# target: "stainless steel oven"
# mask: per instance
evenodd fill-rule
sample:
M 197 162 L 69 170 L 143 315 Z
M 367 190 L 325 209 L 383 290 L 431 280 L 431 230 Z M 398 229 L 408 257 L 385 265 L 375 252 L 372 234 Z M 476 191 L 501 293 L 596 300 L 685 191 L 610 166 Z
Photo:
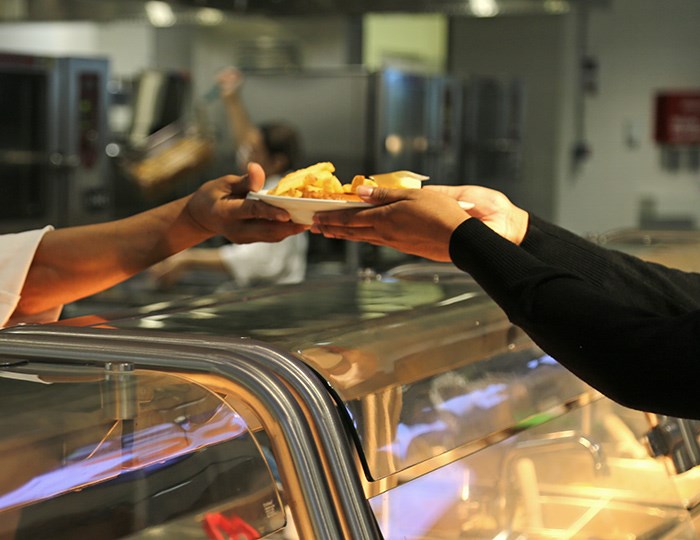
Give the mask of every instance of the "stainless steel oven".
M 12 232 L 51 224 L 59 227 L 100 221 L 109 218 L 112 199 L 105 147 L 108 143 L 107 104 L 108 60 L 103 58 L 46 57 L 0 52 L 0 232 Z

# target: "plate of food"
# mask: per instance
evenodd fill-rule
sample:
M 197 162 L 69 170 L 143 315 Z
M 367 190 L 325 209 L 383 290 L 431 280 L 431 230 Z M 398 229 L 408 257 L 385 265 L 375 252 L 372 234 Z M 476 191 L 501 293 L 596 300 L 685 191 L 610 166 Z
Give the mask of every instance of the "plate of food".
M 421 188 L 421 181 L 429 178 L 407 171 L 378 175 L 376 180 L 371 176 L 356 175 L 350 183 L 343 183 L 334 175 L 335 167 L 331 162 L 321 162 L 293 172 L 283 177 L 273 189 L 250 193 L 249 198 L 262 200 L 268 204 L 287 210 L 295 223 L 309 225 L 313 223 L 313 215 L 318 212 L 356 207 L 366 207 L 371 205 L 362 201 L 355 193 L 357 186 L 366 185 L 377 187 L 406 188 Z

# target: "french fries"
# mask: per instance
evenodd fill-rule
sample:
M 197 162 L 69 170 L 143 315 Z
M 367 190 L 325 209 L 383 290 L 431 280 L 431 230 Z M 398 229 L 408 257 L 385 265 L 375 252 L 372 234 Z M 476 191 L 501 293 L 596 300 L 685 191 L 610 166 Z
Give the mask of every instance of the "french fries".
M 282 178 L 276 187 L 269 191 L 270 195 L 284 196 L 300 198 L 327 199 L 360 200 L 355 191 L 358 185 L 368 185 L 376 187 L 377 183 L 372 180 L 361 175 L 355 176 L 351 183 L 344 184 L 334 175 L 335 167 L 331 162 L 321 162 L 290 173 Z

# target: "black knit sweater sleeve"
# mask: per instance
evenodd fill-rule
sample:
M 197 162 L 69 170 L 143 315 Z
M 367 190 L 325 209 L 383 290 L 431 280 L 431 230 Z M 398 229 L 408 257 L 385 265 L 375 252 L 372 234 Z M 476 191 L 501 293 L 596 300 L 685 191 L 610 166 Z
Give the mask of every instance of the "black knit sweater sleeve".
M 700 311 L 692 310 L 692 301 L 673 298 L 678 292 L 655 293 L 655 278 L 671 285 L 676 273 L 658 265 L 645 268 L 645 263 L 618 253 L 609 254 L 603 249 L 534 220 L 523 246 L 517 246 L 504 239 L 476 219 L 469 219 L 457 228 L 451 237 L 450 252 L 454 264 L 470 274 L 501 307 L 513 323 L 523 328 L 540 347 L 567 368 L 611 398 L 629 407 L 681 417 L 700 418 L 700 403 L 694 398 L 700 378 Z M 644 284 L 636 294 L 636 274 L 645 275 Z M 634 278 L 624 275 L 628 267 Z M 615 278 L 624 281 L 617 288 Z
M 657 313 L 672 314 L 680 314 L 700 308 L 700 274 L 684 272 L 657 264 L 646 262 L 630 255 L 601 247 L 570 232 L 545 221 L 535 216 L 531 216 L 529 226 L 522 247 L 541 261 L 569 271 L 582 278 L 588 283 L 632 306 L 648 308 Z

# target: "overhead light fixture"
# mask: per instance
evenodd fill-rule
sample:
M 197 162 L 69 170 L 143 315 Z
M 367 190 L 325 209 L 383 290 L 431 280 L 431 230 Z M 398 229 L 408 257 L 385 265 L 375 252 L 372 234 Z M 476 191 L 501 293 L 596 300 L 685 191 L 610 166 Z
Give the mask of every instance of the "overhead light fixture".
M 473 14 L 478 17 L 493 17 L 499 14 L 499 8 L 496 0 L 469 0 L 469 6 Z
M 557 14 L 562 14 L 570 12 L 570 6 L 568 0 L 544 0 L 544 8 L 548 13 Z
M 171 6 L 167 2 L 159 1 L 148 1 L 145 5 L 146 14 L 149 21 L 154 27 L 168 27 L 173 26 L 176 22 L 176 17 Z
M 224 16 L 223 12 L 220 10 L 212 8 L 202 8 L 197 10 L 196 15 L 197 22 L 203 25 L 214 26 L 223 22 Z

